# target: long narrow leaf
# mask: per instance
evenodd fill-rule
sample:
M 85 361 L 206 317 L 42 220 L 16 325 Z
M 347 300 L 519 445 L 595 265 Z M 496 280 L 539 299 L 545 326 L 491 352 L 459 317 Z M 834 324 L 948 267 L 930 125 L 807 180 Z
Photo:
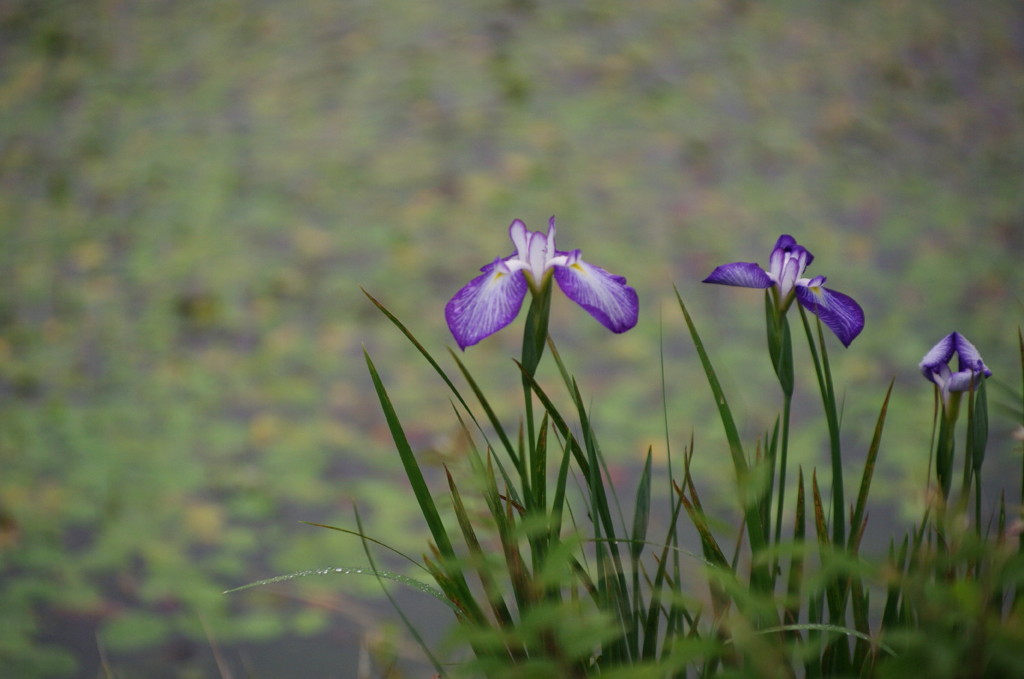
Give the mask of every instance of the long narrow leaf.
M 902 578 L 907 562 L 909 546 L 909 536 L 905 534 L 898 553 L 891 538 L 888 552 L 889 564 L 894 572 L 887 586 L 886 601 L 883 609 L 882 620 L 882 631 L 886 631 L 891 628 L 895 628 L 900 621 L 899 614 L 899 606 L 902 596 L 902 592 L 899 582 Z
M 377 578 L 382 590 L 394 609 L 427 657 L 440 677 L 446 677 L 447 675 L 439 661 L 431 651 L 429 645 L 425 642 L 415 626 L 411 622 L 395 600 L 388 588 L 384 586 L 383 579 L 375 565 L 368 543 L 364 540 L 362 544 L 372 572 Z M 359 532 L 364 533 L 360 515 L 356 507 L 355 518 Z
M 584 444 L 588 446 L 588 441 L 596 446 L 596 438 L 592 435 L 588 438 L 585 433 L 592 432 L 590 425 L 590 417 L 585 406 L 576 380 L 570 375 L 553 342 L 549 340 L 550 350 L 559 370 L 567 389 L 572 396 L 574 404 L 576 405 L 582 429 L 584 433 Z M 619 502 L 614 484 L 608 484 L 606 496 L 610 497 L 615 506 L 620 519 L 623 524 L 623 532 L 625 532 L 625 524 L 620 503 Z M 599 449 L 597 457 L 601 469 L 605 474 L 610 479 L 610 474 L 605 460 Z
M 479 403 L 493 428 L 501 440 L 506 452 L 518 469 L 520 463 L 515 449 L 502 424 L 482 390 L 465 365 L 454 351 L 449 350 L 450 354 Z
M 860 537 L 863 532 L 861 525 L 864 519 L 872 477 L 879 451 L 890 399 L 894 385 L 895 377 L 890 382 L 879 413 L 871 442 L 868 450 L 856 504 L 851 519 L 851 535 L 849 549 L 851 553 L 856 554 L 859 547 Z
M 645 463 L 637 489 L 634 515 L 633 530 L 631 535 L 632 543 L 631 556 L 634 561 L 639 560 L 642 550 L 642 546 L 646 538 L 647 531 L 650 514 L 651 494 L 652 450 L 648 449 Z
M 875 641 L 870 636 L 858 631 L 844 626 L 824 624 L 798 624 L 794 625 L 782 625 L 760 629 L 755 632 L 755 634 L 764 635 L 785 631 L 814 631 L 838 634 L 863 640 L 872 643 Z M 893 656 L 897 655 L 896 651 L 890 646 L 879 642 L 878 647 Z
M 421 511 L 437 547 L 444 559 L 455 560 L 454 550 L 431 493 L 388 394 L 368 352 L 364 348 L 364 357 L 387 423 L 407 477 Z M 476 606 L 467 583 L 461 573 L 455 573 L 451 575 L 454 598 L 467 607 L 466 612 L 472 619 L 483 622 L 483 612 Z
M 711 389 L 728 442 L 741 499 L 751 550 L 755 556 L 765 548 L 764 535 L 761 528 L 764 524 L 760 515 L 758 499 L 749 497 L 751 490 L 749 486 L 749 468 L 731 410 L 716 373 L 697 330 L 677 288 L 676 297 L 703 368 L 706 378 Z M 752 583 L 763 592 L 771 587 L 768 565 L 762 563 L 752 569 Z
M 484 431 L 480 427 L 467 403 L 457 388 L 447 374 L 433 357 L 406 326 L 376 298 L 364 289 L 360 288 L 364 294 L 402 333 L 427 361 L 444 382 L 480 430 Z
M 643 617 L 643 595 L 640 584 L 640 559 L 646 539 L 650 515 L 651 497 L 651 484 L 652 452 L 649 448 L 639 484 L 637 488 L 633 527 L 631 535 L 630 554 L 633 579 L 633 631 L 638 633 L 642 625 L 641 621 Z
M 802 467 L 799 467 L 798 474 L 797 494 L 794 523 L 793 542 L 795 547 L 791 559 L 787 587 L 787 597 L 789 602 L 784 613 L 784 621 L 788 624 L 796 624 L 799 620 L 805 556 L 805 550 L 800 547 L 804 542 L 806 533 L 805 520 L 805 494 Z
M 477 573 L 493 613 L 501 625 L 508 626 L 512 625 L 513 621 L 511 614 L 497 586 L 486 562 L 485 556 L 463 502 L 459 491 L 450 471 L 446 468 L 445 470 L 453 503 L 453 508 L 469 552 L 470 556 L 478 560 Z
M 733 464 L 737 475 L 741 480 L 746 481 L 748 473 L 748 466 L 734 418 L 725 395 L 713 366 L 692 320 L 678 290 L 676 290 L 676 296 L 699 357 L 714 398 L 729 446 Z M 761 522 L 757 521 L 752 525 L 759 526 Z
M 658 621 L 662 611 L 662 593 L 668 580 L 669 551 L 675 546 L 676 527 L 683 505 L 682 499 L 675 495 L 672 500 L 672 511 L 666 539 L 660 556 L 657 560 L 658 566 L 651 588 L 650 601 L 646 619 L 643 626 L 644 642 L 642 653 L 643 659 L 649 660 L 654 658 L 658 642 Z M 674 616 L 670 614 L 667 621 L 666 638 L 672 638 L 672 630 L 676 623 Z M 678 557 L 671 562 L 678 566 Z M 673 601 L 670 605 L 675 608 L 677 603 Z
M 304 570 L 260 580 L 238 587 L 223 591 L 224 595 L 248 589 L 315 575 L 370 575 L 393 581 L 426 594 L 440 601 L 457 614 L 462 611 L 439 590 L 423 582 L 398 573 L 366 567 L 328 567 L 324 568 Z M 352 533 L 362 537 L 361 533 Z
M 301 521 L 301 523 L 308 525 L 336 531 L 352 535 L 358 537 L 363 540 L 373 543 L 390 551 L 408 561 L 422 570 L 426 571 L 424 566 L 411 557 L 396 549 L 380 541 L 365 535 L 358 531 L 315 522 Z
M 439 514 L 431 492 L 424 478 L 418 462 L 405 434 L 397 414 L 370 356 L 364 349 L 364 357 L 375 389 L 384 412 L 385 418 L 402 463 L 418 504 L 435 543 L 444 557 L 454 557 L 454 552 L 448 535 Z
M 820 319 L 815 317 L 817 334 L 813 332 L 805 311 L 801 305 L 800 312 L 819 385 L 829 435 L 832 481 L 833 545 L 846 545 L 845 532 L 845 508 L 842 461 L 839 426 L 838 410 L 824 336 Z

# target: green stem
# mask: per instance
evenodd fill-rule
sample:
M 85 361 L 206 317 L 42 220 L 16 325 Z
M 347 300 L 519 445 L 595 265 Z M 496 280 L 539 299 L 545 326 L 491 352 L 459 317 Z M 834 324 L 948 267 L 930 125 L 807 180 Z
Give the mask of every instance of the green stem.
M 543 448 L 538 446 L 533 409 L 532 381 L 545 349 L 550 310 L 551 286 L 549 281 L 541 290 L 533 295 L 524 329 L 521 364 L 523 369 L 522 381 L 526 432 L 526 454 L 521 454 L 521 465 L 520 472 L 523 488 L 523 496 L 528 508 L 543 512 L 546 504 L 546 485 L 544 477 L 545 461 L 537 457 L 543 454 Z
M 964 449 L 964 466 L 961 493 L 962 499 L 965 509 L 969 503 L 971 486 L 973 480 L 973 473 L 975 468 L 973 440 L 974 428 L 975 393 L 973 389 L 968 393 L 967 424 L 967 430 L 966 441 Z
M 958 418 L 961 393 L 957 392 L 940 395 L 942 403 L 942 410 L 935 455 L 936 473 L 944 503 L 948 503 L 952 483 L 955 442 L 955 424 Z
M 838 545 L 845 545 L 845 504 L 843 487 L 842 462 L 838 411 L 830 366 L 820 321 L 817 317 L 817 342 L 812 331 L 804 309 L 800 307 L 801 316 L 807 337 L 818 380 L 829 433 L 832 476 L 833 544 Z
M 755 560 L 766 546 L 763 528 L 767 520 L 762 520 L 760 504 L 758 498 L 750 496 L 750 472 L 737 427 L 726 397 L 694 323 L 677 288 L 676 297 L 713 395 L 718 412 L 728 442 L 745 522 L 751 553 Z M 762 592 L 772 589 L 771 575 L 766 564 L 758 564 L 751 567 L 751 583 L 754 589 Z
M 775 543 L 780 541 L 785 501 L 786 475 L 792 398 L 794 388 L 794 367 L 791 334 L 788 320 L 783 311 L 779 309 L 778 290 L 773 286 L 765 295 L 767 338 L 770 357 L 783 394 L 782 434 L 778 454 L 778 493 L 775 528 Z M 775 474 L 776 460 L 773 454 L 770 471 L 771 477 Z M 769 498 L 774 479 L 770 477 Z
M 778 497 L 776 515 L 776 522 L 774 540 L 775 544 L 779 544 L 781 537 L 781 532 L 784 509 L 784 504 L 788 450 L 788 443 L 790 426 L 792 395 L 784 395 L 783 408 L 782 431 L 780 446 L 778 490 Z

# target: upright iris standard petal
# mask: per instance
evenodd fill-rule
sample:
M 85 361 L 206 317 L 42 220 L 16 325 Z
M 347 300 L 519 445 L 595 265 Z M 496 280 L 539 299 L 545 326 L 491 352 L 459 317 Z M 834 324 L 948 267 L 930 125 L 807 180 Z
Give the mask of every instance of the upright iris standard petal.
M 959 371 L 971 371 L 982 373 L 987 377 L 991 376 L 992 372 L 988 369 L 976 347 L 961 334 L 954 332 L 954 342 L 959 361 Z
M 957 334 L 954 332 L 942 338 L 933 348 L 928 351 L 919 364 L 919 367 L 926 378 L 934 382 L 934 374 L 938 371 L 945 366 L 948 372 L 948 363 L 955 352 L 956 348 L 955 342 Z
M 778 239 L 769 257 L 769 268 L 765 270 L 755 263 L 739 262 L 719 266 L 702 282 L 754 288 L 769 288 L 774 286 L 778 293 L 775 297 L 779 312 L 785 314 L 795 297 L 801 305 L 819 317 L 823 323 L 833 331 L 844 345 L 848 346 L 864 327 L 864 314 L 862 309 L 851 297 L 825 288 L 823 275 L 812 279 L 804 278 L 803 273 L 814 259 L 813 255 L 790 235 L 783 234 Z
M 566 254 L 566 265 L 555 266 L 554 277 L 559 286 L 567 296 L 582 307 L 603 325 L 613 332 L 622 333 L 637 325 L 639 306 L 637 292 L 627 284 L 624 277 L 612 274 L 597 266 L 589 264 L 581 259 L 579 249 Z
M 714 269 L 709 276 L 705 278 L 702 282 L 752 288 L 768 288 L 776 283 L 770 275 L 755 263 L 737 262 L 719 266 Z
M 847 348 L 864 327 L 864 317 L 863 310 L 851 297 L 833 290 L 826 289 L 823 285 L 825 278 L 818 276 L 802 286 L 799 281 L 796 288 L 796 298 L 802 306 L 819 317 L 824 324 L 840 339 Z
M 636 292 L 626 284 L 626 279 L 583 261 L 578 250 L 569 253 L 557 250 L 555 243 L 555 217 L 550 218 L 547 233 L 531 232 L 521 220 L 515 219 L 509 227 L 509 236 L 517 250 L 512 256 L 497 260 L 481 269 L 482 273 L 459 291 L 446 305 L 446 320 L 460 348 L 465 349 L 509 324 L 518 313 L 528 288 L 535 294 L 543 293 L 553 275 L 567 295 L 613 332 L 623 332 L 636 325 L 638 316 L 638 300 Z
M 770 256 L 770 261 L 768 273 L 778 286 L 780 295 L 784 300 L 794 288 L 806 269 L 814 259 L 813 255 L 805 248 L 799 245 L 793 237 L 785 234 L 780 236 Z
M 517 316 L 528 287 L 522 271 L 512 271 L 504 260 L 499 259 L 481 269 L 483 273 L 464 286 L 447 304 L 445 310 L 446 321 L 460 348 L 465 349 L 506 326 Z

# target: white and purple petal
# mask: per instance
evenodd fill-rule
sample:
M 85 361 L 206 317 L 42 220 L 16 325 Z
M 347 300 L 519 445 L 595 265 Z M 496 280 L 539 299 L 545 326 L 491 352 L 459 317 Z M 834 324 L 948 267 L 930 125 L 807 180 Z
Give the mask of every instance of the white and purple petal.
M 552 265 L 551 260 L 556 255 L 555 246 L 555 233 L 554 216 L 549 221 L 549 228 L 547 234 L 530 231 L 522 221 L 518 219 L 514 220 L 510 226 L 509 233 L 510 237 L 517 249 L 516 255 L 507 260 L 511 270 L 516 271 L 522 269 L 528 272 L 533 285 L 540 286 L 548 270 Z
M 819 276 L 804 284 L 798 284 L 796 288 L 796 296 L 801 305 L 819 317 L 824 324 L 837 336 L 844 346 L 848 347 L 864 327 L 864 314 L 862 308 L 849 296 L 823 287 L 824 277 Z
M 774 283 L 773 278 L 756 263 L 736 262 L 716 267 L 702 282 L 752 288 L 770 288 Z
M 805 248 L 797 244 L 796 240 L 788 235 L 782 235 L 778 240 L 771 254 L 768 272 L 779 287 L 779 294 L 784 299 L 788 297 L 802 276 L 806 268 L 813 260 L 813 255 Z
M 940 385 L 945 391 L 954 392 L 960 392 L 967 391 L 977 387 L 978 383 L 982 379 L 979 372 L 971 370 L 963 370 L 955 373 L 952 373 L 944 385 Z
M 952 357 L 956 349 L 956 341 L 957 333 L 954 332 L 944 337 L 924 356 L 919 365 L 923 375 L 931 381 L 937 383 L 935 377 L 943 366 L 947 364 Z
M 941 363 L 933 367 L 929 368 L 922 367 L 922 371 L 928 379 L 938 386 L 943 392 L 948 391 L 946 386 L 952 375 L 947 363 Z
M 958 333 L 953 332 L 941 339 L 924 357 L 919 365 L 925 377 L 939 386 L 943 393 L 966 391 L 972 388 L 982 376 L 989 377 L 993 373 L 988 369 L 975 346 Z M 948 365 L 955 353 L 959 358 L 959 371 L 953 374 Z
M 528 287 L 522 271 L 512 271 L 503 259 L 499 259 L 482 268 L 482 273 L 457 292 L 447 304 L 445 310 L 446 321 L 461 350 L 473 345 L 511 323 L 519 312 Z
M 613 332 L 622 333 L 637 325 L 639 306 L 637 292 L 626 284 L 626 279 L 580 259 L 580 250 L 564 253 L 566 260 L 566 264 L 555 266 L 554 277 L 559 286 L 567 296 L 582 307 L 603 325 Z
M 773 249 L 770 260 L 773 264 L 777 261 L 776 257 L 781 257 L 787 254 L 798 259 L 802 259 L 804 269 L 813 262 L 814 257 L 812 253 L 804 247 L 799 245 L 793 237 L 784 233 L 778 239 Z

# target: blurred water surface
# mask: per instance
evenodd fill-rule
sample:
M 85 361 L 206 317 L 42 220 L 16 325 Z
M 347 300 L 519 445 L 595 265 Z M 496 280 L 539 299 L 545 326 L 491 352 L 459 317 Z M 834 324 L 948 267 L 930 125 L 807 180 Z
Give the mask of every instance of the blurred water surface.
M 753 441 L 775 418 L 770 366 L 763 359 L 762 301 L 758 292 L 699 286 L 715 264 L 765 260 L 778 234 L 791 232 L 817 256 L 811 270 L 863 304 L 868 326 L 850 349 L 831 355 L 848 397 L 844 418 L 854 465 L 889 378 L 898 378 L 877 484 L 880 494 L 920 502 L 932 397 L 915 364 L 939 337 L 957 328 L 977 345 L 1003 385 L 1016 385 L 1015 330 L 1024 318 L 1024 7 L 1012 1 L 718 2 L 530 2 L 261 1 L 167 2 L 5 0 L 0 3 L 0 624 L 0 669 L 24 677 L 94 676 L 102 648 L 119 677 L 133 676 L 133 657 L 178 643 L 209 646 L 327 634 L 346 623 L 330 604 L 340 595 L 370 596 L 376 585 L 346 577 L 223 596 L 224 588 L 307 567 L 365 564 L 359 540 L 297 523 L 303 519 L 352 527 L 351 502 L 358 501 L 374 534 L 414 556 L 426 546 L 365 374 L 364 345 L 378 363 L 417 448 L 444 460 L 453 456 L 456 424 L 437 378 L 361 294 L 362 285 L 397 313 L 438 357 L 453 344 L 443 323 L 443 303 L 482 265 L 510 251 L 505 228 L 517 216 L 539 230 L 556 213 L 561 248 L 581 248 L 587 260 L 628 277 L 641 294 L 641 323 L 631 333 L 612 337 L 572 304 L 556 300 L 551 332 L 592 400 L 605 451 L 625 475 L 650 445 L 663 456 L 658 355 L 663 332 L 671 431 L 679 447 L 695 430 L 698 468 L 710 484 L 724 477 L 714 462 L 721 439 L 673 299 L 673 283 L 691 306 Z M 507 417 L 515 411 L 517 326 L 469 350 L 465 357 Z M 795 440 L 795 464 L 820 464 L 823 434 L 813 426 Z M 992 476 L 1010 469 L 1009 423 L 993 422 Z M 818 420 L 808 371 L 799 420 Z M 169 676 L 203 676 L 206 670 L 183 658 Z

